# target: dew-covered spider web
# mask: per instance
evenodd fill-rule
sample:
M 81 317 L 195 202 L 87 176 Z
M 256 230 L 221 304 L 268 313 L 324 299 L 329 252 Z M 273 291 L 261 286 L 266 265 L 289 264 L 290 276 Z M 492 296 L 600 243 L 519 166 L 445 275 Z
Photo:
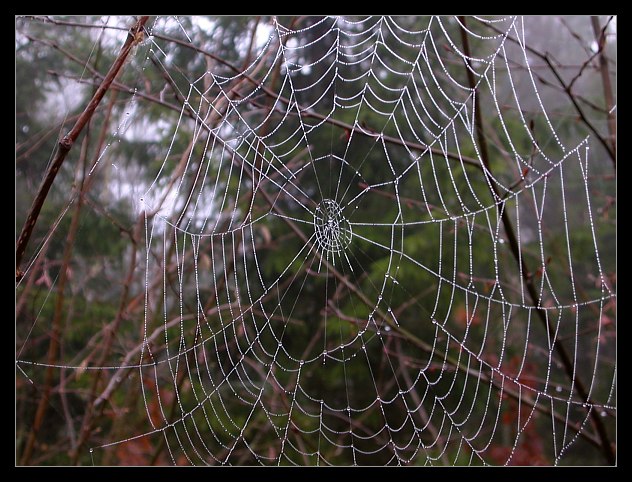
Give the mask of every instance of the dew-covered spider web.
M 164 113 L 169 142 L 154 144 L 146 182 L 135 183 L 133 200 L 144 217 L 137 270 L 145 308 L 129 320 L 141 334 L 138 346 L 108 366 L 92 366 L 107 380 L 96 407 L 124 389 L 140 395 L 135 409 L 146 411 L 146 428 L 86 444 L 94 457 L 145 438 L 162 445 L 170 463 L 180 465 L 428 465 L 581 464 L 583 450 L 603 454 L 605 442 L 615 449 L 616 369 L 613 331 L 613 239 L 600 236 L 592 175 L 598 170 L 594 140 L 565 127 L 560 117 L 550 114 L 530 48 L 526 17 L 338 17 L 260 20 L 250 43 L 235 45 L 240 58 L 224 58 L 205 48 L 204 32 L 188 17 L 159 17 L 147 25 L 147 38 L 135 51 L 143 71 L 159 73 L 164 83 L 151 94 Z M 140 130 L 134 106 L 148 100 L 139 81 L 125 123 Z M 92 175 L 111 170 L 106 151 Z M 183 51 L 200 69 L 196 74 L 181 64 Z M 35 370 L 25 358 L 20 368 Z

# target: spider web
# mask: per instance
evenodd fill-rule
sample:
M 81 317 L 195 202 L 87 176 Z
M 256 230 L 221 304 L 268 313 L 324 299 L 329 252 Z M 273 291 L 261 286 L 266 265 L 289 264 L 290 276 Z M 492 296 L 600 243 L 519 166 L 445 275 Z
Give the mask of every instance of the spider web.
M 149 428 L 89 449 L 96 452 L 146 437 L 162 438 L 173 464 L 348 465 L 471 465 L 533 463 L 559 464 L 579 441 L 597 442 L 592 417 L 615 417 L 615 364 L 603 345 L 603 317 L 615 296 L 602 266 L 592 204 L 590 138 L 569 143 L 570 135 L 559 133 L 541 98 L 526 44 L 523 17 L 481 18 L 411 17 L 313 18 L 304 29 L 277 19 L 258 27 L 255 47 L 241 68 L 203 51 L 194 52 L 207 69 L 197 78 L 175 64 L 169 50 L 176 47 L 160 34 L 177 23 L 180 44 L 201 45 L 180 17 L 158 18 L 142 48 L 146 67 L 162 71 L 178 102 L 179 118 L 145 189 L 138 201 L 145 217 L 143 342 L 120 366 L 89 368 L 115 371 L 109 385 L 115 390 L 123 373 L 135 370 Z M 172 150 L 177 141 L 189 146 L 180 158 Z M 459 31 L 465 35 L 474 53 L 466 54 Z

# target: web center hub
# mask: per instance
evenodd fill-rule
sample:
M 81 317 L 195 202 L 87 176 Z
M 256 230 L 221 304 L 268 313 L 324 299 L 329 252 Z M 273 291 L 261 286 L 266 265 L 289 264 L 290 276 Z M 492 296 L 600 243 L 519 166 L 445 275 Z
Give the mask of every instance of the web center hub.
M 329 254 L 333 255 L 341 253 L 351 242 L 353 234 L 351 226 L 348 220 L 344 217 L 341 206 L 335 201 L 330 199 L 324 199 L 316 208 L 314 212 L 314 226 L 318 248 L 324 254 Z

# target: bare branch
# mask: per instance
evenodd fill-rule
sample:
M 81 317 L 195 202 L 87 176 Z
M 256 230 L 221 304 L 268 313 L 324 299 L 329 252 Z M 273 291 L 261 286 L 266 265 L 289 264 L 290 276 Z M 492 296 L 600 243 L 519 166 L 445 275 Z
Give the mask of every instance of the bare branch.
M 19 269 L 25 251 L 45 200 L 58 172 L 70 150 L 85 126 L 91 119 L 97 107 L 115 79 L 128 57 L 132 49 L 141 39 L 143 28 L 149 17 L 143 15 L 130 29 L 126 40 L 117 58 L 106 75 L 103 81 L 71 130 L 59 143 L 57 153 L 44 178 L 30 209 L 16 246 L 16 283 L 23 277 Z

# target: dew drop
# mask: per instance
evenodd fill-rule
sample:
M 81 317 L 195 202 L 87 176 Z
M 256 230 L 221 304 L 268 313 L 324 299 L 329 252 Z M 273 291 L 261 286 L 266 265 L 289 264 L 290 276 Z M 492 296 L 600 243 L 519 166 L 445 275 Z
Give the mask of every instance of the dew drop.
M 561 386 L 557 386 L 556 389 L 556 390 L 558 393 L 562 392 L 562 388 Z

